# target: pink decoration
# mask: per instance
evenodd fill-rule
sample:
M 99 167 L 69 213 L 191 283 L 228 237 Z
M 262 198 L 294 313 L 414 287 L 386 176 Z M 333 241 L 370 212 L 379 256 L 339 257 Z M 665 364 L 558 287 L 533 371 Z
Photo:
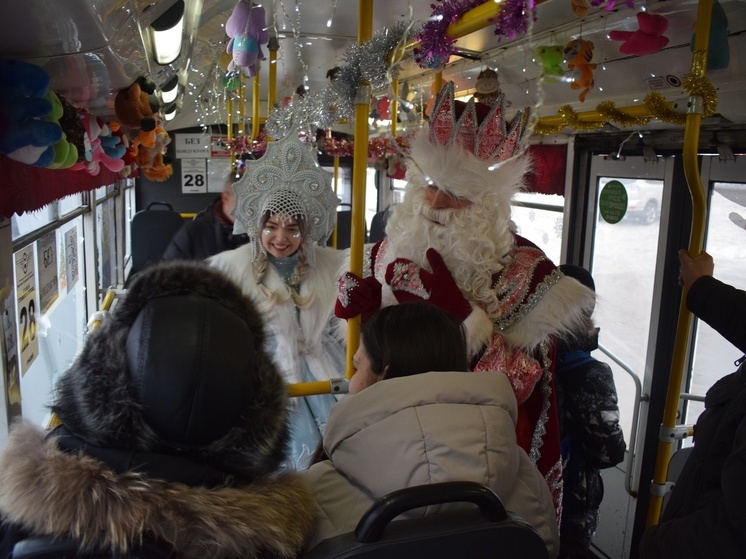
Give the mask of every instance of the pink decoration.
M 636 13 L 639 29 L 633 32 L 619 31 L 611 31 L 609 35 L 610 39 L 623 42 L 619 49 L 621 53 L 630 55 L 641 56 L 653 53 L 659 51 L 667 45 L 670 40 L 662 34 L 668 29 L 668 21 L 663 15 L 651 14 L 644 12 Z

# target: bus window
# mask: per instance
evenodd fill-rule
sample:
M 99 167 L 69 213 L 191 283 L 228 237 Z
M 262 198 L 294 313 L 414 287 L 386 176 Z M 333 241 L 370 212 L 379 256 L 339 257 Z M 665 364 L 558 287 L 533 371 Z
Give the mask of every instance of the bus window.
M 512 218 L 517 227 L 517 233 L 535 244 L 557 265 L 562 263 L 561 259 L 563 223 L 564 196 L 529 193 L 520 193 L 515 196 L 512 211 Z
M 743 264 L 746 260 L 746 211 L 743 207 L 746 203 L 746 184 L 730 182 L 714 182 L 710 200 L 705 250 L 712 255 L 715 262 L 715 277 L 740 289 L 746 289 L 746 284 L 743 275 Z M 743 355 L 740 351 L 709 326 L 702 321 L 697 321 L 694 356 L 691 379 L 688 392 L 694 395 L 703 396 L 718 379 L 736 369 L 734 362 Z M 688 403 L 685 423 L 695 423 L 704 408 L 703 402 L 694 400 Z M 684 444 L 691 444 L 691 440 L 687 440 Z

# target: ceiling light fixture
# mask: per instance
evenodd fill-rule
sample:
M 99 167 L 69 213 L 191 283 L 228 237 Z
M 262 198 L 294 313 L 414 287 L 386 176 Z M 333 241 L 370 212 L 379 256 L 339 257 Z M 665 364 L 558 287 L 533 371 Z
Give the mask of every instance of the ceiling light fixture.
M 160 93 L 161 100 L 164 105 L 167 105 L 175 100 L 178 94 L 178 87 L 179 83 L 178 74 L 174 74 L 164 85 L 160 87 Z
M 184 0 L 178 0 L 150 25 L 149 30 L 153 47 L 155 61 L 161 65 L 166 65 L 171 63 L 176 60 L 181 52 L 185 5 Z

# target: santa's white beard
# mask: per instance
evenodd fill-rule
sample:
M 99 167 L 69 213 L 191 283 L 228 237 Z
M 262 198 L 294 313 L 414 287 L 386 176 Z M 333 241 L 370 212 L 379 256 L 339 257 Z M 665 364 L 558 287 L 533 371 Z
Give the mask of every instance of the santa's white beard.
M 485 209 L 490 204 L 474 203 L 462 209 L 433 210 L 425 200 L 423 188 L 412 188 L 406 195 L 404 201 L 396 206 L 387 226 L 390 251 L 387 260 L 395 258 L 407 258 L 430 270 L 425 253 L 429 247 L 439 251 L 459 287 L 468 299 L 478 304 L 492 316 L 498 314 L 497 300 L 493 286 L 493 275 L 504 267 L 513 244 L 512 232 L 515 227 L 510 219 L 510 208 L 493 208 L 489 212 Z

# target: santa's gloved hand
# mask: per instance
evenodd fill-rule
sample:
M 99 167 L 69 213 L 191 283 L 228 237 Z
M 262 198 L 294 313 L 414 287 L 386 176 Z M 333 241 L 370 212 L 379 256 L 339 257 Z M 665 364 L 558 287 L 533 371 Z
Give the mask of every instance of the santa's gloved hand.
M 338 318 L 349 319 L 361 315 L 363 322 L 381 307 L 381 284 L 372 276 L 362 278 L 351 272 L 345 272 L 338 280 L 338 294 L 334 312 Z
M 430 272 L 407 259 L 400 258 L 388 265 L 385 278 L 399 302 L 416 301 L 425 301 L 433 304 L 448 312 L 459 321 L 463 321 L 472 311 L 471 305 L 462 293 L 440 255 L 436 250 L 431 248 L 427 250 L 426 256 L 433 272 Z

